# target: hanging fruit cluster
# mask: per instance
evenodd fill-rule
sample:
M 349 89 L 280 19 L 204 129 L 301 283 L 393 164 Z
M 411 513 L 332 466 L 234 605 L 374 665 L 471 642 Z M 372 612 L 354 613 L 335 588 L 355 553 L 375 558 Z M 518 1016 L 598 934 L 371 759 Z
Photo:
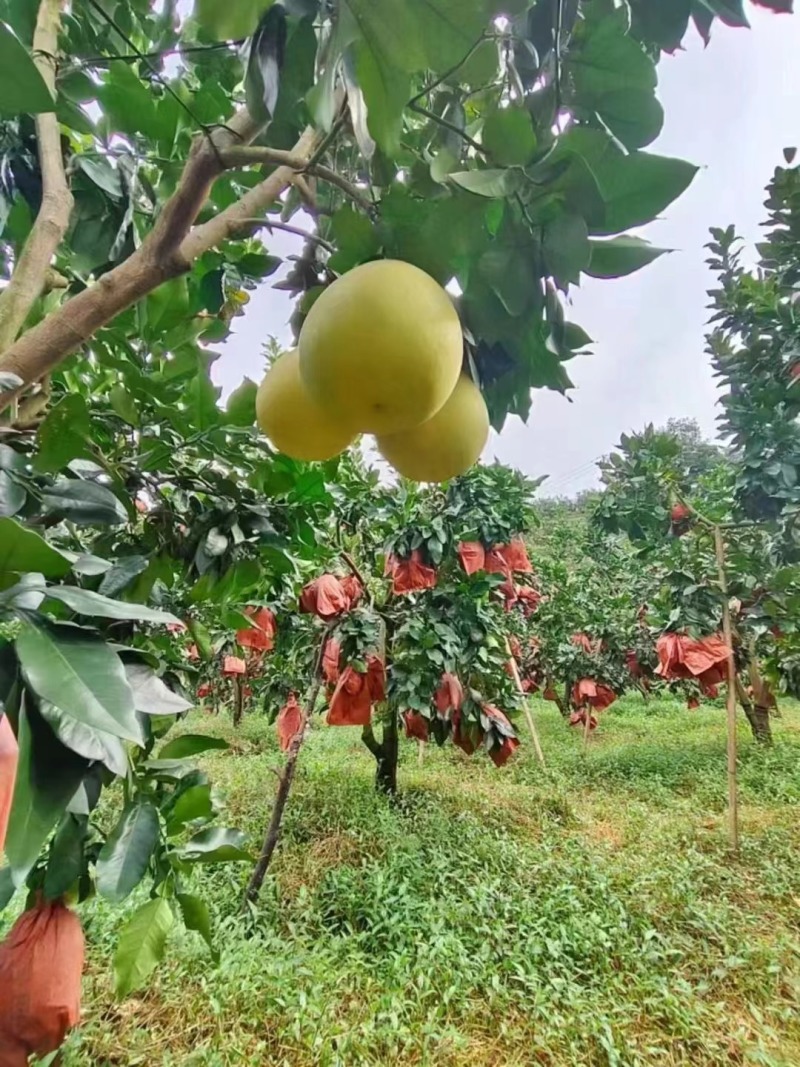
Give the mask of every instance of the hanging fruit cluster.
M 361 265 L 338 279 L 320 295 L 305 318 L 297 348 L 282 355 L 272 364 L 258 391 L 256 407 L 258 425 L 277 449 L 298 460 L 329 460 L 351 445 L 361 433 L 374 433 L 378 452 L 403 476 L 418 482 L 443 482 L 463 473 L 476 464 L 489 436 L 489 414 L 479 388 L 463 370 L 463 337 L 459 317 L 448 294 L 427 273 L 403 261 L 377 260 Z

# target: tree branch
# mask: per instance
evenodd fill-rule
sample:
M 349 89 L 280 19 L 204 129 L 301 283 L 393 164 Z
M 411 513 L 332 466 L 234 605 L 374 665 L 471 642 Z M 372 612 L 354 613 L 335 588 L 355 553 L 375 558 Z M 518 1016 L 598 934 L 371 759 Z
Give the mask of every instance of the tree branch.
M 67 182 L 62 155 L 60 130 L 55 111 L 35 116 L 37 146 L 43 190 L 41 207 L 7 286 L 0 294 L 0 354 L 13 343 L 34 304 L 46 289 L 51 276 L 50 265 L 67 229 L 73 205 L 73 199 Z M 61 12 L 67 0 L 41 0 L 33 40 L 33 61 L 49 89 L 55 97 L 56 61 Z
M 270 206 L 291 183 L 296 167 L 281 166 L 222 213 L 190 231 L 190 226 L 205 203 L 213 182 L 224 170 L 223 153 L 234 145 L 252 139 L 260 129 L 244 108 L 229 123 L 209 136 L 198 136 L 175 193 L 166 204 L 151 234 L 129 258 L 66 302 L 8 348 L 0 358 L 0 371 L 18 375 L 25 384 L 38 380 L 86 342 L 109 321 L 164 282 L 187 272 L 197 257 L 227 239 L 235 236 L 242 218 L 256 216 Z M 301 168 L 313 152 L 319 136 L 310 128 L 305 131 L 289 155 Z M 19 391 L 0 395 L 0 410 L 15 398 Z
M 318 178 L 336 186 L 352 199 L 365 211 L 371 211 L 374 205 L 360 193 L 358 189 L 334 170 L 318 163 L 313 163 L 297 155 L 296 150 L 290 152 L 264 147 L 243 146 L 231 148 L 222 153 L 222 158 L 226 166 L 231 168 L 242 167 L 254 164 L 275 164 L 292 168 L 295 171 L 312 174 Z
M 296 235 L 325 249 L 331 253 L 335 251 L 335 246 L 325 239 L 308 231 L 296 226 L 267 218 L 246 218 L 239 221 L 239 226 L 253 228 L 264 228 L 270 231 L 277 230 Z

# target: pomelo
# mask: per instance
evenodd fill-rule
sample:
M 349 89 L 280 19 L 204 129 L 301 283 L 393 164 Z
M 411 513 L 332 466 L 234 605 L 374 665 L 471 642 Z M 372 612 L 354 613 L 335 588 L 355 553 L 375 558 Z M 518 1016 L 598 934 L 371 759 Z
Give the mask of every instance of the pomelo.
M 407 430 L 429 419 L 442 407 L 454 388 L 462 367 L 463 339 L 459 317 L 448 294 L 427 273 L 403 261 L 380 260 L 360 265 L 336 280 L 314 303 L 302 327 L 299 342 L 301 376 L 312 397 L 359 431 L 386 434 Z
M 449 399 L 436 415 L 425 423 L 407 432 L 376 437 L 376 444 L 381 455 L 404 477 L 421 482 L 442 482 L 465 472 L 477 462 L 488 438 L 490 422 L 487 407 L 479 389 L 469 377 L 462 375 Z
M 356 433 L 350 428 L 345 427 L 309 396 L 300 376 L 298 351 L 294 349 L 280 356 L 270 367 L 258 390 L 256 398 L 256 415 L 258 425 L 278 450 L 295 459 L 309 461 L 319 461 L 329 459 L 339 454 L 353 442 Z

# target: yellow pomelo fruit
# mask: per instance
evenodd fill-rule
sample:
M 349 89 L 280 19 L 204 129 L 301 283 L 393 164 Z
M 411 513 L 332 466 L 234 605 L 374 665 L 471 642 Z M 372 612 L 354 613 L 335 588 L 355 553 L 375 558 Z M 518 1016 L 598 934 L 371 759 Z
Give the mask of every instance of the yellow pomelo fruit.
M 490 423 L 488 411 L 480 391 L 469 377 L 462 375 L 449 399 L 433 418 L 410 431 L 376 438 L 377 447 L 382 456 L 404 477 L 421 482 L 441 482 L 464 473 L 477 462 L 488 438 Z
M 299 368 L 299 355 L 296 349 L 280 356 L 270 367 L 258 390 L 256 398 L 256 416 L 258 425 L 278 450 L 295 459 L 309 461 L 327 460 L 339 454 L 354 441 L 355 432 L 337 421 L 310 397 L 301 379 Z
M 385 434 L 407 430 L 431 418 L 444 404 L 455 386 L 462 365 L 463 341 L 459 317 L 447 293 L 425 272 L 403 261 L 381 260 L 361 265 L 339 278 L 316 300 L 303 325 L 299 341 L 301 375 L 312 396 L 362 432 Z

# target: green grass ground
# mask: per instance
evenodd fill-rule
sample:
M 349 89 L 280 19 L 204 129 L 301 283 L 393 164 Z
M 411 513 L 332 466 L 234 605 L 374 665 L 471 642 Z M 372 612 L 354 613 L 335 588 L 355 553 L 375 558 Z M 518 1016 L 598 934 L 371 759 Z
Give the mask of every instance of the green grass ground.
M 316 729 L 305 747 L 280 850 L 264 891 L 257 933 L 249 938 L 235 917 L 247 871 L 235 866 L 202 875 L 220 925 L 221 962 L 215 968 L 196 934 L 177 936 L 150 989 L 119 1004 L 111 994 L 110 953 L 125 912 L 98 902 L 84 909 L 89 947 L 84 1027 L 70 1042 L 64 1067 L 147 1065 L 459 1065 L 682 1065 L 757 1064 L 785 1067 L 800 1065 L 800 705 L 787 705 L 775 728 L 775 750 L 757 751 L 741 723 L 742 851 L 733 859 L 726 846 L 724 710 L 712 707 L 693 713 L 667 700 L 645 706 L 632 696 L 608 711 L 587 752 L 549 704 L 534 704 L 549 765 L 543 774 L 527 744 L 504 771 L 452 749 L 428 750 L 422 768 L 412 745 L 404 745 L 401 806 L 392 808 L 372 790 L 373 761 L 352 730 Z M 269 813 L 280 757 L 271 727 L 252 717 L 237 735 L 218 719 L 201 724 L 231 739 L 232 749 L 204 760 L 235 823 L 259 839 Z

